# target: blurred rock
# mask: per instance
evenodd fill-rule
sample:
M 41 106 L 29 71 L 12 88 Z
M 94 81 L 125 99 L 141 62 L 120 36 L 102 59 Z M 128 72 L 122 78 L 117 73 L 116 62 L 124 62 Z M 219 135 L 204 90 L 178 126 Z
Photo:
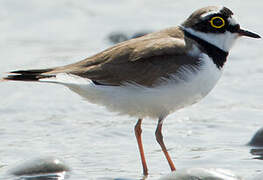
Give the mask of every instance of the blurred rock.
M 68 173 L 70 169 L 65 163 L 57 158 L 51 157 L 46 157 L 42 158 L 39 158 L 27 161 L 13 168 L 10 172 L 11 175 L 18 176 L 24 180 L 51 180 L 49 179 L 55 180 L 64 179 L 69 176 Z
M 114 32 L 112 33 L 108 36 L 108 40 L 112 43 L 114 44 L 122 42 L 128 40 L 128 36 L 125 34 L 121 32 Z
M 151 32 L 149 31 L 140 31 L 142 32 L 137 32 L 132 35 L 128 35 L 128 34 L 121 32 L 115 32 L 111 33 L 108 37 L 109 42 L 113 44 L 115 44 L 131 39 L 140 37 L 145 35 Z
M 248 145 L 253 146 L 259 147 L 263 147 L 263 127 L 259 129 L 254 135 L 248 144 Z
M 131 39 L 140 37 L 150 33 L 149 31 L 146 31 L 142 32 L 138 32 L 132 35 L 130 38 Z
M 256 148 L 252 148 L 250 151 L 250 153 L 254 156 L 255 156 L 253 159 L 263 160 L 263 148 L 259 147 L 254 147 Z
M 242 180 L 242 178 L 237 176 L 232 172 L 228 170 L 222 169 L 216 169 L 194 168 L 190 168 L 192 169 L 178 170 L 160 178 L 159 180 Z

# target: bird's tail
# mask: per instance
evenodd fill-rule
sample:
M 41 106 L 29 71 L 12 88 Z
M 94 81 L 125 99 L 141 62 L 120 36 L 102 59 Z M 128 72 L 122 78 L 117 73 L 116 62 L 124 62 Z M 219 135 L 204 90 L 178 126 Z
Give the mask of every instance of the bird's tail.
M 47 73 L 50 72 L 54 69 L 34 69 L 32 70 L 21 70 L 9 72 L 9 75 L 3 78 L 2 80 L 5 81 L 39 81 L 40 79 L 47 78 L 55 77 L 55 75 L 49 74 Z

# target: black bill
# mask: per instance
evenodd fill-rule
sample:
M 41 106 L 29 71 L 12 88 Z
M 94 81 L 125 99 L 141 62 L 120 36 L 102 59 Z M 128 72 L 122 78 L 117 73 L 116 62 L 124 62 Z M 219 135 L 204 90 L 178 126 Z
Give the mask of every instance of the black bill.
M 245 36 L 253 38 L 262 38 L 260 36 L 256 34 L 246 30 L 240 29 L 239 28 L 238 32 L 240 36 Z

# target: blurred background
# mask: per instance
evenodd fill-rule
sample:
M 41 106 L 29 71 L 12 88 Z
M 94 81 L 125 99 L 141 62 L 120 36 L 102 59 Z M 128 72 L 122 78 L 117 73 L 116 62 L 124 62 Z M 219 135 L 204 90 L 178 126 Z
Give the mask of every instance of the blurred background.
M 247 1 L 234 0 L 230 1 L 202 1 L 186 0 L 182 1 L 166 0 L 159 1 L 147 0 L 55 0 L 36 1 L 32 0 L 0 0 L 0 78 L 6 72 L 19 69 L 42 68 L 63 65 L 78 61 L 103 50 L 118 41 L 142 34 L 155 31 L 182 23 L 195 9 L 210 5 L 224 5 L 233 11 L 237 20 L 243 28 L 250 30 L 263 36 L 263 2 L 259 0 Z M 86 102 L 77 95 L 62 86 L 51 84 L 9 82 L 0 84 L 0 174 L 4 175 L 13 166 L 23 160 L 41 156 L 50 155 L 64 159 L 73 170 L 72 179 L 102 178 L 106 177 L 115 178 L 121 177 L 135 179 L 139 179 L 142 173 L 140 161 L 133 129 L 135 123 L 137 119 L 124 116 L 117 116 L 98 106 Z M 232 170 L 245 178 L 249 178 L 262 172 L 262 162 L 250 154 L 250 147 L 244 145 L 249 141 L 256 130 L 262 127 L 263 107 L 262 99 L 263 79 L 263 45 L 262 40 L 243 38 L 238 41 L 230 53 L 224 74 L 217 86 L 204 100 L 193 106 L 177 112 L 169 116 L 164 123 L 164 138 L 171 155 L 178 169 L 197 167 L 217 167 Z M 157 121 L 146 119 L 143 123 L 143 141 L 151 179 L 157 179 L 163 175 L 169 173 L 169 168 L 158 145 L 155 141 L 154 132 Z

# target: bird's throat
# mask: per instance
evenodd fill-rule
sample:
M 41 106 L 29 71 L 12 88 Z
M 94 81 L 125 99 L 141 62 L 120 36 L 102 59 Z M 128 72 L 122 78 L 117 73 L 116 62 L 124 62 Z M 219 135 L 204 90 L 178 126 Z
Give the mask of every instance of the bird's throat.
M 221 69 L 226 61 L 227 60 L 228 52 L 225 51 L 206 41 L 188 32 L 187 30 L 183 29 L 185 36 L 195 41 L 200 45 L 200 49 L 204 51 L 208 56 L 212 58 L 213 61 L 219 69 Z

